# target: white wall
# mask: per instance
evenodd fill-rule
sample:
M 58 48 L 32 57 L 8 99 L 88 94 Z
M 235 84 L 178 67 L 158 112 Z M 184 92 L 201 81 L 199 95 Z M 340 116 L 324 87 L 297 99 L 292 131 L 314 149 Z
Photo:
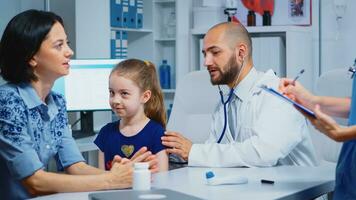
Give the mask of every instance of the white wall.
M 2 36 L 4 30 L 7 24 L 13 16 L 15 16 L 20 10 L 20 0 L 0 0 L 0 36 Z
M 76 58 L 110 58 L 110 19 L 109 15 L 110 11 L 110 0 L 75 0 L 75 10 L 76 32 Z
M 6 26 L 10 19 L 22 11 L 30 9 L 43 9 L 44 5 L 44 0 L 0 0 L 0 37 L 1 37 Z
M 321 42 L 321 71 L 324 72 L 334 68 L 346 68 L 352 65 L 356 57 L 356 28 L 355 24 L 356 12 L 356 1 L 352 0 L 345 0 L 347 6 L 346 11 L 343 17 L 340 21 L 340 25 L 338 29 L 334 6 L 334 0 L 322 0 L 321 9 L 321 29 L 322 33 Z
M 51 11 L 62 17 L 63 21 L 64 21 L 64 25 L 68 38 L 70 42 L 70 46 L 74 51 L 76 48 L 75 28 L 75 2 L 72 0 L 50 0 L 50 4 L 49 6 Z M 76 56 L 76 52 L 74 52 L 74 57 Z

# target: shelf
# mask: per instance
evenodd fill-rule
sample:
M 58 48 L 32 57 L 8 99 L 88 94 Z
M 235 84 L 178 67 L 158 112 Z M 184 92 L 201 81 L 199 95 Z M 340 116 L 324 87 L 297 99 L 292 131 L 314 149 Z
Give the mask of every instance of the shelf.
M 127 28 L 111 27 L 111 30 L 124 31 L 131 32 L 146 33 L 151 33 L 153 32 L 152 29 L 137 29 Z
M 175 89 L 162 89 L 163 93 L 175 93 Z
M 173 38 L 156 38 L 155 41 L 160 42 L 173 42 L 177 39 Z
M 154 0 L 154 3 L 161 4 L 171 4 L 175 3 L 175 0 Z
M 246 27 L 249 33 L 275 33 L 292 31 L 299 32 L 307 32 L 311 31 L 311 26 L 256 26 L 254 27 Z M 194 35 L 203 35 L 207 32 L 209 28 L 198 28 L 196 29 L 191 29 L 191 34 Z

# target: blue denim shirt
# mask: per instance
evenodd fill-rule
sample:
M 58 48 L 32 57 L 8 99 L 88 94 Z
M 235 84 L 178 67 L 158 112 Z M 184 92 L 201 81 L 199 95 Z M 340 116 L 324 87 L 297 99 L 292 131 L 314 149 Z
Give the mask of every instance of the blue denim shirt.
M 0 193 L 1 199 L 24 199 L 30 197 L 26 190 L 21 184 L 21 180 L 33 174 L 40 169 L 46 169 L 48 162 L 53 156 L 57 162 L 57 167 L 61 169 L 65 168 L 77 162 L 84 161 L 70 132 L 68 126 L 68 122 L 64 98 L 60 95 L 52 92 L 46 97 L 46 105 L 42 102 L 36 92 L 30 84 L 21 84 L 17 85 L 11 84 L 0 85 Z

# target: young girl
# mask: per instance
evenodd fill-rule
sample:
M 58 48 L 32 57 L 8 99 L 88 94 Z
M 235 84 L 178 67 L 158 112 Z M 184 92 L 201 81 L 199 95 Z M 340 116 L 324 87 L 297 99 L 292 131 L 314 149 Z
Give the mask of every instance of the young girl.
M 120 119 L 115 122 L 109 123 L 102 128 L 94 142 L 98 146 L 101 151 L 99 154 L 99 167 L 104 168 L 104 162 L 106 170 L 110 169 L 112 161 L 115 155 L 130 159 L 137 151 L 143 147 L 147 147 L 148 150 L 155 154 L 158 159 L 158 165 L 159 171 L 164 171 L 168 170 L 168 157 L 164 147 L 161 142 L 161 136 L 163 136 L 166 124 L 166 115 L 164 107 L 163 96 L 157 79 L 155 66 L 151 62 L 134 59 L 129 59 L 119 63 L 112 71 L 109 78 L 110 105 L 112 109 Z

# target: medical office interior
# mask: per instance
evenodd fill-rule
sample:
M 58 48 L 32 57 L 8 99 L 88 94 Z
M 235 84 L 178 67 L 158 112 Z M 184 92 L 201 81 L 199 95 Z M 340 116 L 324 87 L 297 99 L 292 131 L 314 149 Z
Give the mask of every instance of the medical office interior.
M 233 8 L 229 15 L 245 25 L 252 38 L 254 67 L 262 72 L 271 69 L 280 77 L 295 78 L 302 69 L 305 71 L 298 80 L 307 88 L 317 94 L 344 97 L 351 96 L 351 81 L 349 68 L 356 65 L 356 29 L 354 25 L 356 1 L 346 0 L 272 0 L 273 13 L 269 13 L 270 24 L 264 24 L 265 16 L 246 7 L 245 0 L 81 0 L 0 0 L 0 37 L 11 18 L 22 11 L 29 9 L 53 11 L 62 17 L 70 41 L 70 45 L 74 52 L 71 73 L 68 77 L 59 80 L 53 90 L 63 91 L 63 87 L 70 85 L 65 91 L 69 120 L 78 147 L 89 165 L 98 166 L 98 156 L 97 147 L 93 142 L 101 126 L 118 119 L 112 112 L 108 103 L 107 75 L 114 63 L 129 58 L 136 58 L 153 62 L 156 66 L 164 96 L 168 119 L 167 129 L 181 132 L 195 143 L 203 143 L 207 138 L 214 106 L 220 101 L 217 88 L 211 85 L 202 54 L 203 38 L 208 29 L 214 25 L 228 20 L 228 14 L 224 13 L 225 8 Z M 301 197 L 301 191 L 320 186 L 324 189 L 319 195 L 326 194 L 333 190 L 335 167 L 342 143 L 335 142 L 311 127 L 312 140 L 322 165 L 331 165 L 330 169 L 314 169 L 314 184 L 303 187 L 302 178 L 298 178 L 295 191 L 296 199 L 308 199 L 317 197 L 315 193 Z M 166 188 L 199 197 L 193 188 L 184 187 L 185 181 L 177 182 L 178 186 Z M 280 190 L 285 196 L 268 196 L 270 191 L 278 194 L 277 190 L 261 188 L 269 198 L 290 198 L 282 186 Z M 169 173 L 187 166 L 175 158 L 171 158 L 172 162 Z M 196 174 L 187 181 L 191 187 L 196 179 L 204 179 Z M 217 198 L 217 189 L 213 188 L 210 198 Z M 80 68 L 85 65 L 90 65 L 93 71 L 87 71 Z M 158 180 L 177 177 L 176 176 L 158 176 Z M 335 119 L 342 124 L 347 126 L 347 120 Z M 278 174 L 274 177 L 270 174 L 278 186 Z M 248 20 L 248 15 L 253 15 L 254 23 Z M 245 191 L 252 193 L 253 187 L 249 186 Z M 303 173 L 303 170 L 296 168 L 294 173 Z M 56 171 L 55 163 L 48 169 Z M 193 76 L 198 71 L 204 76 Z M 253 168 L 255 174 L 259 174 L 258 169 Z M 217 169 L 222 175 L 225 169 Z M 226 199 L 232 199 L 227 191 Z M 297 8 L 298 3 L 302 2 L 301 8 Z M 252 178 L 247 184 L 254 184 Z M 245 188 L 235 189 L 243 192 Z M 157 183 L 156 187 L 165 186 Z M 6 83 L 1 79 L 0 84 Z

